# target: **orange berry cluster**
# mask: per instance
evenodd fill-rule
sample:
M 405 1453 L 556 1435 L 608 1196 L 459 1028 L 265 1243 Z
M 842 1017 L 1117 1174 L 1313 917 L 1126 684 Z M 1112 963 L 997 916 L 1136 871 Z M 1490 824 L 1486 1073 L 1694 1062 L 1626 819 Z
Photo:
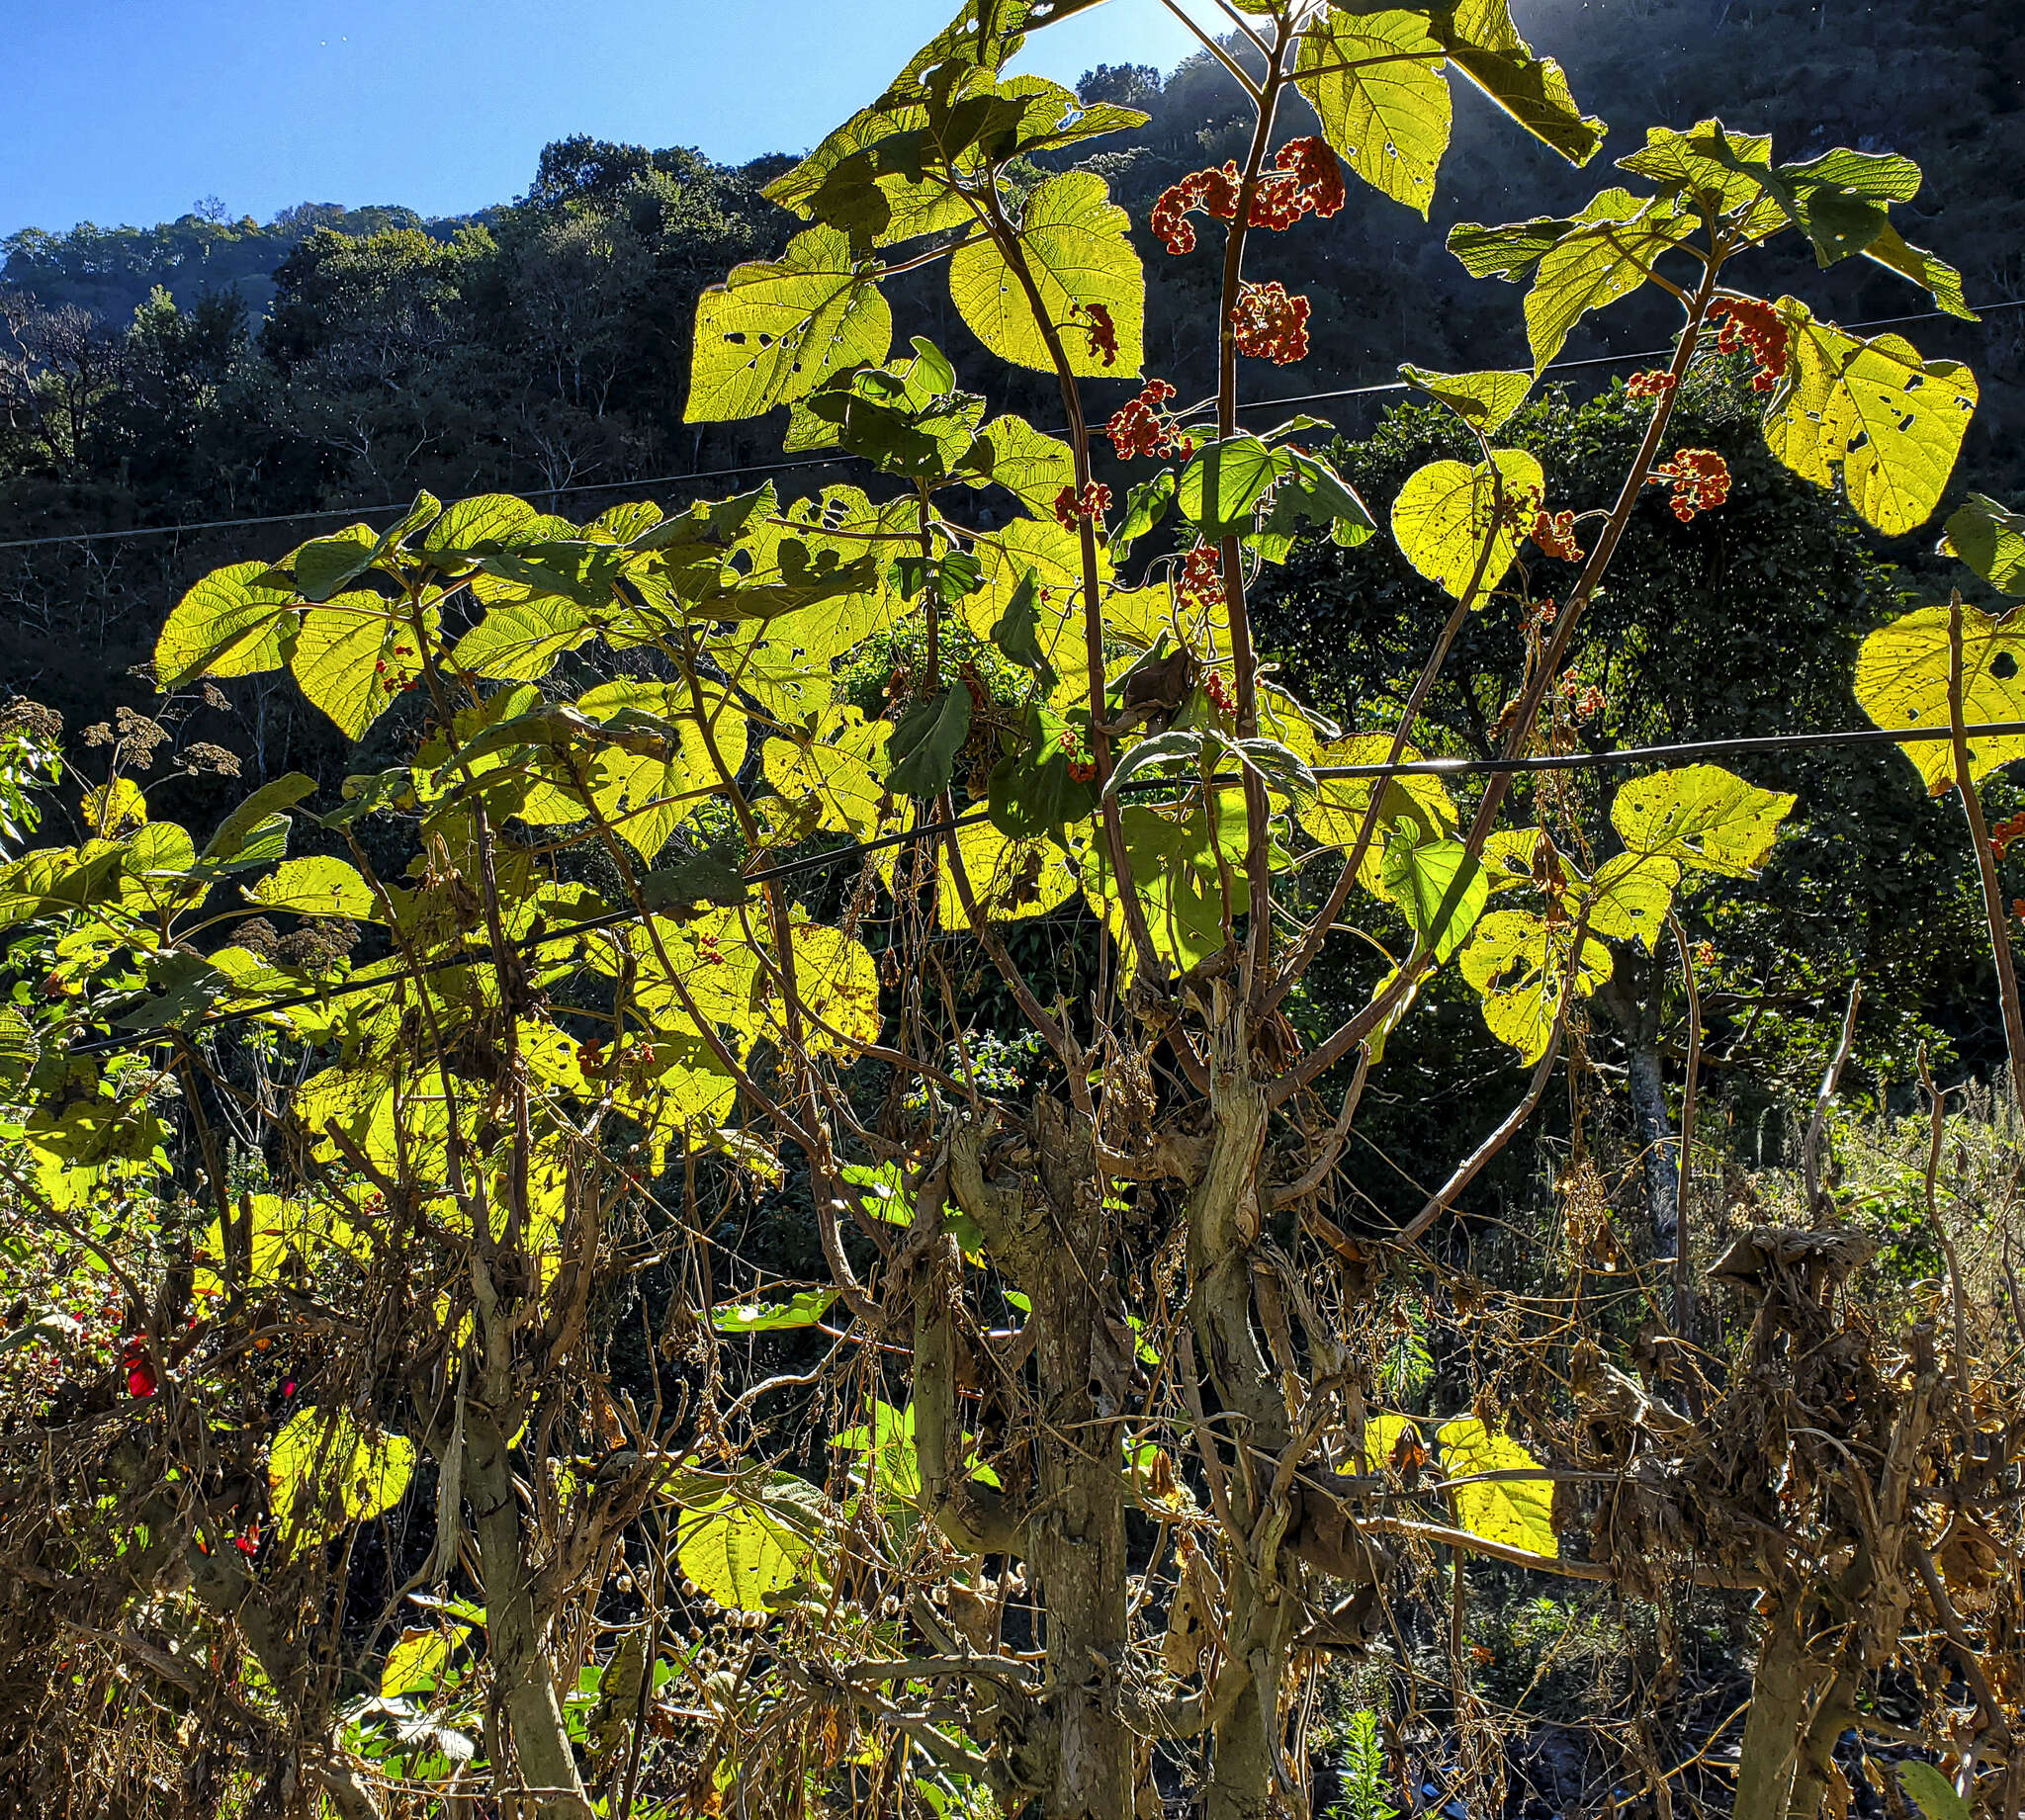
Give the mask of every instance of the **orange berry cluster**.
M 1989 827 L 1990 842 L 1995 855 L 2000 858 L 2004 855 L 2009 844 L 2025 835 L 2025 810 Z
M 1568 701 L 1572 715 L 1576 720 L 1586 722 L 1594 719 L 1602 713 L 1607 705 L 1607 698 L 1601 686 L 1593 683 L 1585 685 L 1578 676 L 1570 672 L 1560 678 L 1559 687 L 1561 695 Z
M 1310 137 L 1290 141 L 1276 155 L 1276 167 L 1256 183 L 1247 224 L 1281 231 L 1309 214 L 1325 218 L 1341 211 L 1347 197 L 1338 160 L 1323 139 Z M 1226 222 L 1235 218 L 1242 180 L 1234 161 L 1222 167 L 1190 173 L 1161 194 L 1151 213 L 1148 225 L 1172 255 L 1193 251 L 1197 236 L 1187 217 L 1197 210 Z
M 1112 502 L 1109 487 L 1096 481 L 1090 481 L 1079 495 L 1074 485 L 1065 485 L 1055 497 L 1054 514 L 1065 529 L 1075 531 L 1080 521 L 1101 519 Z
M 1178 452 L 1185 457 L 1193 452 L 1190 440 L 1179 437 L 1175 426 L 1161 414 L 1159 408 L 1178 396 L 1175 387 L 1165 381 L 1153 380 L 1142 392 L 1112 415 L 1104 428 L 1120 461 L 1148 456 L 1167 457 Z
M 1674 390 L 1677 383 L 1675 375 L 1665 370 L 1651 370 L 1632 375 L 1626 383 L 1627 394 L 1633 398 L 1656 401 Z
M 1566 510 L 1555 513 L 1540 512 L 1536 515 L 1532 529 L 1532 539 L 1545 556 L 1571 563 L 1580 561 L 1586 553 L 1575 543 L 1572 510 Z
M 1305 296 L 1289 296 L 1277 281 L 1267 284 L 1244 283 L 1231 316 L 1235 342 L 1239 352 L 1278 364 L 1291 364 L 1307 357 L 1310 303 Z
M 1090 354 L 1101 357 L 1102 365 L 1109 367 L 1116 364 L 1119 353 L 1114 323 L 1107 307 L 1100 303 L 1082 303 L 1072 301 L 1071 309 L 1084 319 Z
M 1774 307 L 1761 300 L 1726 297 L 1717 299 L 1709 309 L 1710 320 L 1721 322 L 1717 344 L 1720 353 L 1749 352 L 1757 369 L 1752 388 L 1761 392 L 1771 391 L 1788 368 L 1790 333 Z
M 1711 510 L 1726 501 L 1731 479 L 1724 460 L 1717 451 L 1702 449 L 1681 449 L 1669 461 L 1652 469 L 1651 479 L 1672 481 L 1673 491 L 1671 510 L 1682 523 L 1690 522 L 1698 512 Z
M 1205 607 L 1222 604 L 1226 597 L 1219 551 L 1211 545 L 1197 545 L 1186 555 L 1177 590 L 1183 598 Z
M 1096 767 L 1085 752 L 1077 729 L 1066 727 L 1057 735 L 1057 743 L 1068 759 L 1067 769 L 1071 779 L 1079 783 L 1092 781 L 1096 775 Z
M 1235 699 L 1230 686 L 1220 673 L 1212 670 L 1204 675 L 1202 684 L 1205 695 L 1219 714 L 1227 717 L 1235 714 Z

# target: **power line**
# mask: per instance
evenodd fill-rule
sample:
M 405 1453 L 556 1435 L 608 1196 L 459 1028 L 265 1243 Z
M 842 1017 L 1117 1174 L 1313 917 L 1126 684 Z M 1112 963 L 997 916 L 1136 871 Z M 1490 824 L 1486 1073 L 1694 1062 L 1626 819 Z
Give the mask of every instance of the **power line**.
M 412 501 L 393 501 L 376 504 L 337 506 L 267 515 L 52 535 L 0 542 L 2 551 L 254 527 L 386 512 L 406 512 Z M 620 491 L 812 468 L 843 465 L 854 458 L 841 455 L 758 461 L 730 467 L 603 482 L 585 482 L 558 488 L 529 488 L 530 496 L 552 500 L 588 491 Z M 1409 382 L 1396 381 L 1245 401 L 1238 406 L 1240 412 L 1414 390 Z M 1540 370 L 1541 375 L 1670 358 L 1674 349 L 1661 348 L 1554 362 Z M 1932 310 L 1848 324 L 1850 330 L 1872 329 L 1951 316 L 1953 312 Z M 2025 297 L 1977 306 L 1978 315 L 2025 305 Z M 1066 433 L 1058 427 L 1048 434 Z
M 1319 782 L 1412 775 L 1453 776 L 1611 768 L 1689 758 L 1709 758 L 1825 747 L 1926 742 L 1954 737 L 1951 726 L 1848 731 L 1762 736 L 1587 752 L 1491 759 L 1450 758 L 1314 767 Z M 496 955 L 486 952 L 447 957 L 401 973 L 353 979 L 322 990 L 263 1001 L 225 1013 L 203 1025 L 197 1035 L 279 1011 L 387 988 L 418 976 L 493 961 Z M 981 809 L 739 876 L 746 889 L 828 869 L 857 856 L 978 824 L 990 812 Z M 653 913 L 627 908 L 541 932 L 514 946 L 515 955 L 530 955 L 542 946 L 637 921 Z M 164 1027 L 131 1036 L 75 1045 L 68 1053 L 84 1055 L 125 1051 L 187 1033 Z M 1964 737 L 2025 736 L 2025 720 L 1966 725 Z M 1119 794 L 1140 794 L 1174 789 L 1178 779 L 1124 782 Z M 1242 774 L 1208 779 L 1220 787 L 1243 783 Z

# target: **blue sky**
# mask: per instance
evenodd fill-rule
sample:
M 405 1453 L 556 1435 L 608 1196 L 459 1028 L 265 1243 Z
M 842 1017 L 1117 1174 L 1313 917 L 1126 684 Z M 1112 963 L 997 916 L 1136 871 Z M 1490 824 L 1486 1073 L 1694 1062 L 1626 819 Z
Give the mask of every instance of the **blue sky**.
M 265 218 L 294 202 L 400 203 L 430 215 L 466 212 L 524 191 L 543 143 L 575 131 L 653 145 L 693 144 L 729 162 L 776 149 L 800 151 L 878 89 L 955 12 L 957 0 L 6 0 L 10 105 L 0 111 L 0 230 L 168 220 L 215 194 L 230 215 Z M 1158 0 L 1112 0 L 1033 38 L 1017 66 L 1068 82 L 1099 61 L 1177 62 L 1192 43 Z

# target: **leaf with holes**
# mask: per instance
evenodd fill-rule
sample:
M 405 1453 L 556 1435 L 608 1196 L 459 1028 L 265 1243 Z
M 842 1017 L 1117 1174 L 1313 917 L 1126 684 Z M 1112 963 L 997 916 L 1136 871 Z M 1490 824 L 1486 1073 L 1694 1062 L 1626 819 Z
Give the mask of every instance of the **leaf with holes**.
M 1791 338 L 1791 367 L 1763 423 L 1767 444 L 1787 467 L 1824 488 L 1840 479 L 1858 516 L 1887 536 L 1903 535 L 1929 518 L 1942 498 L 1980 395 L 1975 376 L 1958 361 L 1925 361 L 1904 338 L 1887 333 L 1868 341 L 1816 320 L 1803 303 L 1783 297 L 1776 305 Z
M 1547 1559 L 1558 1558 L 1558 1543 L 1552 1520 L 1552 1480 L 1519 1475 L 1543 1472 L 1540 1462 L 1504 1432 L 1489 1429 L 1477 1418 L 1463 1418 L 1445 1424 L 1438 1432 L 1445 1474 L 1450 1480 L 1474 1479 L 1473 1483 L 1454 1486 L 1451 1493 L 1459 1525 L 1478 1537 Z M 1478 1477 L 1507 1474 L 1513 1477 Z
M 1055 369 L 1036 309 L 1057 338 L 1071 372 L 1081 377 L 1123 379 L 1138 376 L 1143 358 L 1144 282 L 1140 262 L 1129 240 L 1129 217 L 1111 202 L 1105 181 L 1092 172 L 1072 171 L 1045 180 L 1025 201 L 1016 237 L 1037 296 L 1033 298 L 994 241 L 982 238 L 966 243 L 949 261 L 949 293 L 960 314 L 985 347 L 1004 360 L 1043 372 Z M 1105 349 L 1090 312 L 1094 304 L 1107 313 L 1116 351 Z
M 1791 794 L 1764 790 L 1714 764 L 1696 764 L 1632 780 L 1620 787 L 1611 809 L 1612 822 L 1629 848 L 1637 853 L 1662 856 L 1697 869 L 1735 879 L 1753 876 L 1765 862 L 1783 821 L 1798 800 Z
M 1417 570 L 1460 600 L 1476 581 L 1472 604 L 1480 606 L 1506 575 L 1545 487 L 1540 461 L 1524 450 L 1494 450 L 1492 463 L 1469 464 L 1450 459 L 1427 464 L 1406 479 L 1394 501 L 1390 520 L 1396 542 Z
M 1973 494 L 1946 521 L 1942 552 L 1956 557 L 2002 593 L 2014 596 L 2025 594 L 2025 513 L 2013 511 L 1984 495 Z
M 686 422 L 747 418 L 811 392 L 821 383 L 856 364 L 883 364 L 891 347 L 892 313 L 875 281 L 881 268 L 857 258 L 846 235 L 826 225 L 796 234 L 779 260 L 753 262 L 735 268 L 725 284 L 704 290 L 698 301 Z
M 1951 607 L 1932 604 L 1915 610 L 1867 637 L 1858 653 L 1854 694 L 1876 726 L 1894 729 L 1950 726 Z M 1965 725 L 2025 721 L 2025 619 L 1994 619 L 1967 603 L 1962 608 L 1963 650 L 1963 718 Z M 1972 782 L 2025 755 L 2025 735 L 1970 736 L 1966 740 Z M 1939 794 L 1956 779 L 1953 741 L 1939 738 L 1900 745 L 1932 793 Z
M 1442 69 L 1448 53 L 1429 32 L 1430 20 L 1417 12 L 1396 10 L 1351 13 L 1332 8 L 1302 33 L 1295 70 L 1296 87 L 1314 110 L 1330 145 L 1353 170 L 1375 190 L 1427 217 L 1432 202 L 1437 171 L 1449 143 L 1453 106 Z

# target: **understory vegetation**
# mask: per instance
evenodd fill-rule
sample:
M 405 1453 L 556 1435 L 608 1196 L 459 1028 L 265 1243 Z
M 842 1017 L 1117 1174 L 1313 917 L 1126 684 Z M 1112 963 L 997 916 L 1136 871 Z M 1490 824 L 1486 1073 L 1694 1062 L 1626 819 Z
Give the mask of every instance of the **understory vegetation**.
M 382 212 L 11 241 L 3 505 L 17 536 L 0 737 L 0 1812 L 35 1816 L 842 1820 L 1396 1820 L 1405 1814 L 1968 1820 L 2025 1815 L 2024 1020 L 2011 933 L 2024 909 L 2025 515 L 2007 505 L 2018 347 L 1989 300 L 2018 269 L 2011 226 L 1935 211 L 1919 163 L 1864 126 L 1820 139 L 1803 92 L 1926 28 L 1731 5 L 1681 48 L 1662 6 L 1609 13 L 1536 48 L 1500 0 L 1360 12 L 1321 0 L 1242 0 L 1170 79 L 1118 55 L 1074 90 L 1008 70 L 1026 39 L 1093 0 L 977 0 L 806 157 L 726 170 L 695 154 L 564 141 L 518 204 L 454 225 Z M 1956 77 L 1993 84 L 1950 133 L 1949 173 L 2002 170 L 1999 10 L 1948 6 Z M 1382 415 L 1308 414 L 1382 347 L 1404 357 Z M 318 510 L 342 496 L 359 517 L 94 541 L 92 531 Z M 1605 142 L 1584 63 L 1655 119 Z M 1595 345 L 1648 351 L 1576 388 L 1561 363 Z M 1989 342 L 1991 379 L 1927 332 Z

